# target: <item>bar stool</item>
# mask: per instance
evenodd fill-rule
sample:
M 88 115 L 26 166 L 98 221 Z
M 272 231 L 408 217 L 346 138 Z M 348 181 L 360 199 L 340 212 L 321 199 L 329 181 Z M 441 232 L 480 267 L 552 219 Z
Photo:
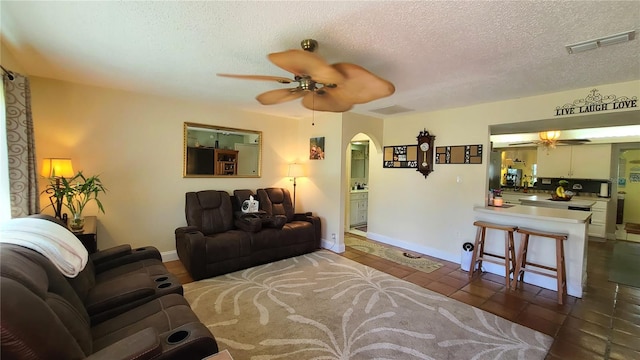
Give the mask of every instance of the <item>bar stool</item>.
M 476 263 L 478 263 L 478 268 L 481 272 L 482 262 L 485 261 L 505 266 L 505 280 L 507 288 L 510 288 L 510 274 L 515 271 L 515 257 L 514 232 L 518 227 L 506 225 L 502 225 L 481 221 L 475 221 L 473 226 L 478 226 L 477 231 L 471 264 L 469 271 L 469 279 L 471 279 L 475 270 Z M 487 229 L 492 229 L 505 231 L 505 255 L 503 256 L 496 254 L 488 253 L 484 251 L 486 232 Z M 495 259 L 501 259 L 504 261 L 499 261 Z M 485 257 L 490 255 L 490 258 Z
M 569 238 L 567 234 L 548 232 L 530 229 L 518 228 L 517 232 L 522 234 L 522 238 L 516 260 L 516 266 L 512 283 L 513 289 L 517 288 L 518 281 L 523 282 L 524 272 L 526 271 L 557 279 L 557 284 L 558 304 L 562 305 L 564 295 L 567 291 L 566 282 L 566 273 L 564 249 L 563 242 Z M 556 268 L 527 261 L 527 255 L 529 240 L 531 235 L 535 236 L 556 239 Z M 527 268 L 527 265 L 555 272 L 555 275 L 540 270 Z

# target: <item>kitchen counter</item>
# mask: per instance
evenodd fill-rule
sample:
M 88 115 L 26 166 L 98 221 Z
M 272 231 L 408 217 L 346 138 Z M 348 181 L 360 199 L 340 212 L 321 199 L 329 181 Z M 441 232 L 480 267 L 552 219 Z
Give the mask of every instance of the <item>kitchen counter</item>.
M 534 206 L 552 208 L 562 209 L 566 209 L 570 206 L 575 207 L 582 207 L 591 209 L 591 207 L 597 202 L 594 200 L 589 200 L 585 198 L 573 198 L 568 201 L 558 201 L 550 200 L 551 196 L 548 194 L 540 194 L 536 195 L 523 197 L 519 199 L 522 205 Z
M 587 250 L 588 228 L 592 212 L 520 205 L 514 205 L 506 208 L 485 206 L 477 206 L 473 208 L 476 220 L 484 221 L 499 224 L 567 234 L 568 238 L 564 243 L 566 272 L 567 276 L 567 293 L 572 296 L 582 297 L 583 288 L 586 284 Z M 527 260 L 555 268 L 555 241 L 551 239 L 534 237 L 530 240 Z M 485 252 L 504 254 L 504 231 L 488 230 L 486 234 Z M 526 272 L 524 276 L 524 282 L 555 291 L 557 287 L 556 280 L 536 273 Z M 483 261 L 483 268 L 487 271 L 504 277 L 504 266 Z M 516 249 L 518 248 L 522 238 L 516 233 L 514 238 Z
M 503 195 L 509 195 L 525 197 L 534 196 L 539 196 L 549 198 L 551 198 L 552 194 L 547 192 L 536 190 L 530 191 L 527 193 L 520 191 L 516 191 L 509 190 L 505 191 L 501 191 Z M 602 197 L 595 195 L 590 195 L 581 195 L 573 196 L 572 200 L 587 200 L 600 201 L 607 202 L 611 200 L 611 197 Z

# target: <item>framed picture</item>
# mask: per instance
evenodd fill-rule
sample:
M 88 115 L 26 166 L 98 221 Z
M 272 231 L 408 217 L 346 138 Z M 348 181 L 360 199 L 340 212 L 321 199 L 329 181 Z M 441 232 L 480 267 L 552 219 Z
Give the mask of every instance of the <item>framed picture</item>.
M 417 157 L 417 153 L 418 145 L 400 145 L 398 146 L 385 146 L 384 149 L 383 164 L 383 168 L 418 168 Z
M 323 160 L 325 156 L 324 150 L 325 148 L 325 137 L 313 137 L 315 138 L 310 138 L 310 154 L 309 159 L 312 160 Z

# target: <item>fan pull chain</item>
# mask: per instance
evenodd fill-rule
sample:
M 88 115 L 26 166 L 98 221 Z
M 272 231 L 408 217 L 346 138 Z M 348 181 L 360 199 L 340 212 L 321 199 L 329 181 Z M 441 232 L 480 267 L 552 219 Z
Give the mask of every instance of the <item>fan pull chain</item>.
M 312 126 L 315 126 L 315 93 L 313 93 L 312 100 Z

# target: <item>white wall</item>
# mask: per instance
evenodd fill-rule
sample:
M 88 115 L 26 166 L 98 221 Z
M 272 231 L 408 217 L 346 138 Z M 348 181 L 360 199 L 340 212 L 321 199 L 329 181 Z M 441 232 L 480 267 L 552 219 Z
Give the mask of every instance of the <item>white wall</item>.
M 206 103 L 183 101 L 170 98 L 112 90 L 35 77 L 31 77 L 33 111 L 38 162 L 47 157 L 71 157 L 75 170 L 82 170 L 87 175 L 99 174 L 109 192 L 101 195 L 106 214 L 97 214 L 96 206 L 87 206 L 86 215 L 98 215 L 98 247 L 104 249 L 118 244 L 129 243 L 133 246 L 154 245 L 164 252 L 174 250 L 174 228 L 186 225 L 184 210 L 185 192 L 212 189 L 229 191 L 274 186 L 292 187 L 285 177 L 288 163 L 295 160 L 299 121 L 213 107 Z M 190 122 L 263 131 L 262 178 L 257 178 L 182 178 L 183 144 L 183 122 Z M 49 199 L 41 198 L 43 208 Z M 44 212 L 52 213 L 50 208 Z
M 398 116 L 384 120 L 384 146 L 408 144 L 414 142 L 419 132 L 425 128 L 436 137 L 434 146 L 484 144 L 483 163 L 478 165 L 463 165 L 445 164 L 435 165 L 434 170 L 426 179 L 420 174 L 410 169 L 383 169 L 373 161 L 369 181 L 381 190 L 374 193 L 368 215 L 370 220 L 369 235 L 372 239 L 396 245 L 459 263 L 461 243 L 473 240 L 475 236 L 473 206 L 484 204 L 487 191 L 489 136 L 488 125 L 554 118 L 554 107 L 586 96 L 592 88 L 585 88 L 565 92 L 426 113 Z M 640 95 L 640 81 L 598 86 L 600 93 L 631 97 Z M 557 118 L 558 123 L 562 122 L 564 118 Z M 462 182 L 455 182 L 459 176 Z

